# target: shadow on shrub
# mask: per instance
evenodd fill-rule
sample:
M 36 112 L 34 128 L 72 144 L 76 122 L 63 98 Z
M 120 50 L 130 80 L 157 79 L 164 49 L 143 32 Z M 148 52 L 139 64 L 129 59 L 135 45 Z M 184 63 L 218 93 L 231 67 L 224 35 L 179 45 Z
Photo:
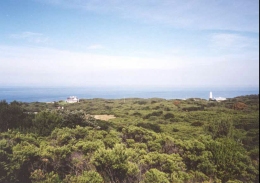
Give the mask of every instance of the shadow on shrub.
M 164 116 L 164 119 L 169 119 L 174 118 L 174 114 L 170 113 L 166 113 Z
M 137 125 L 138 127 L 142 127 L 153 131 L 156 132 L 157 132 L 157 133 L 162 131 L 159 125 L 158 124 L 146 123 L 138 123 Z
M 191 126 L 203 126 L 203 122 L 200 122 L 199 121 L 191 123 Z
M 174 132 L 178 132 L 179 130 L 175 128 L 173 128 L 172 131 Z

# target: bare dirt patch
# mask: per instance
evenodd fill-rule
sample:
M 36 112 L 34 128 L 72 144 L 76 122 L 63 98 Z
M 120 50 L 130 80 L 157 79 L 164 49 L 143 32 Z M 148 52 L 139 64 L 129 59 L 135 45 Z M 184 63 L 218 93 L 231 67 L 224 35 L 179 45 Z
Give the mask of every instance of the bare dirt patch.
M 107 121 L 111 119 L 117 118 L 113 115 L 94 115 L 92 116 L 96 119 Z

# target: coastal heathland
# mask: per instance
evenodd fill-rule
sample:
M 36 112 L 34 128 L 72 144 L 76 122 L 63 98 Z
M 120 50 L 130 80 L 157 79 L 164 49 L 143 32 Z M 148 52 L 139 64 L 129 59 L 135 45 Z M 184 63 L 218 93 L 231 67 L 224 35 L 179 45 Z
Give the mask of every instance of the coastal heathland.
M 33 102 L 29 103 L 15 101 L 8 103 L 4 100 L 0 102 L 0 182 L 21 182 L 25 183 L 36 182 L 90 182 L 133 183 L 141 182 L 145 183 L 192 182 L 259 182 L 259 95 L 249 95 L 232 98 L 218 102 L 195 98 L 183 100 L 169 100 L 158 98 L 143 99 L 139 98 L 111 99 L 80 99 L 79 103 L 67 104 L 61 101 L 50 103 Z

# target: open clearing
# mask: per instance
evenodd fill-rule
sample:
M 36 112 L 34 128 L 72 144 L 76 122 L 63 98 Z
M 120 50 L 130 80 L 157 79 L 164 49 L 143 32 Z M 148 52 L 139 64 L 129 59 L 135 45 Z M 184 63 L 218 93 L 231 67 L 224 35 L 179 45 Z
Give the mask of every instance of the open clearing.
M 96 119 L 107 121 L 111 119 L 117 118 L 113 115 L 94 115 L 93 117 Z

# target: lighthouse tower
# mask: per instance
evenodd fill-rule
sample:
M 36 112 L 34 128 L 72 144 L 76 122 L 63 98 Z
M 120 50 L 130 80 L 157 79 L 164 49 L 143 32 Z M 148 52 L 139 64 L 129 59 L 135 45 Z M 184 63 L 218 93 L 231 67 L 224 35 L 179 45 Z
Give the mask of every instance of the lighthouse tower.
M 210 92 L 209 96 L 209 100 L 212 100 L 213 99 L 212 92 Z

